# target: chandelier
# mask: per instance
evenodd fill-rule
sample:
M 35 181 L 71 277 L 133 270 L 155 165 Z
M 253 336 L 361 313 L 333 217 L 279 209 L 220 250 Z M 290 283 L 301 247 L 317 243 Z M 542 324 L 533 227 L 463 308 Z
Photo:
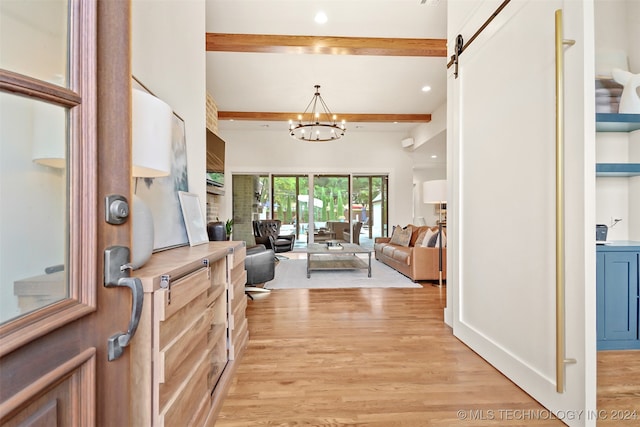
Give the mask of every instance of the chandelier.
M 320 85 L 315 85 L 315 93 L 313 97 L 302 114 L 298 116 L 298 122 L 289 121 L 289 132 L 291 136 L 301 141 L 314 142 L 326 142 L 340 139 L 346 131 L 344 120 L 338 125 L 336 116 L 331 113 L 319 92 Z

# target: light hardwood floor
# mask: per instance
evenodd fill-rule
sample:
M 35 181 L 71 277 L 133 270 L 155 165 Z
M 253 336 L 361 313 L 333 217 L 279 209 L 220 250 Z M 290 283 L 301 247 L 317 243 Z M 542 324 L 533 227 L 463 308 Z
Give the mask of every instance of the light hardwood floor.
M 277 290 L 249 302 L 247 312 L 250 328 L 250 341 L 222 408 L 216 426 L 386 426 L 520 426 L 540 425 L 553 426 L 564 425 L 552 418 L 544 408 L 453 336 L 451 329 L 442 322 L 447 290 L 426 284 L 420 289 Z M 637 352 L 608 352 L 598 359 L 602 377 L 598 395 L 602 410 L 634 409 L 640 411 L 639 365 Z M 608 419 L 609 425 L 639 425 L 638 419 L 625 424 Z M 615 369 L 616 365 L 629 366 L 621 370 Z

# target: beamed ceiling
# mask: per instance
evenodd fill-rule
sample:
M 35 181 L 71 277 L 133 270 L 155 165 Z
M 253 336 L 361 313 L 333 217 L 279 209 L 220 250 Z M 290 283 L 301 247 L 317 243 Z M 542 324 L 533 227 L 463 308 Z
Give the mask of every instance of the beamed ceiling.
M 320 93 L 333 113 L 350 123 L 358 123 L 369 130 L 388 130 L 409 129 L 417 124 L 431 121 L 431 113 L 446 101 L 446 2 L 434 2 L 435 6 L 422 5 L 418 0 L 363 1 L 359 0 L 321 1 L 299 0 L 268 1 L 244 0 L 207 0 L 206 46 L 207 54 L 207 89 L 217 103 L 220 128 L 242 126 L 238 122 L 256 126 L 286 129 L 288 121 L 302 112 L 314 93 L 314 85 L 321 85 Z M 313 23 L 314 14 L 321 9 L 328 15 L 328 23 L 321 25 Z M 420 89 L 427 84 L 432 91 L 425 93 Z M 285 122 L 277 126 L 274 122 Z

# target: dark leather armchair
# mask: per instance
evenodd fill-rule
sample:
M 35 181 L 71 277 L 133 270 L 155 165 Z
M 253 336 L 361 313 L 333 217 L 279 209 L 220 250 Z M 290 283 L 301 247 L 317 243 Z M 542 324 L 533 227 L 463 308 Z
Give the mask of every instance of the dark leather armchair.
M 280 235 L 281 220 L 258 220 L 253 222 L 253 228 L 255 240 L 257 245 L 262 244 L 268 249 L 273 249 L 274 253 L 292 251 L 295 243 L 295 234 L 284 235 Z
M 263 284 L 273 279 L 275 275 L 275 260 L 274 251 L 270 249 L 266 249 L 264 245 L 260 244 L 246 249 L 245 268 L 247 275 L 247 281 L 245 287 L 245 292 L 252 299 L 250 292 L 269 292 L 270 290 L 255 285 Z

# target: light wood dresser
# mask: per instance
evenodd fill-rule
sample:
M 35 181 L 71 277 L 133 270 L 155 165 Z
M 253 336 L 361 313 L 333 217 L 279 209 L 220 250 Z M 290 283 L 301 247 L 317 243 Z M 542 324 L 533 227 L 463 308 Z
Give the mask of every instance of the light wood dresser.
M 237 363 L 248 341 L 248 327 L 245 312 L 247 300 L 244 290 L 246 279 L 244 264 L 246 249 L 243 242 L 213 242 L 193 247 L 183 247 L 155 253 L 142 269 L 134 271 L 132 275 L 141 279 L 145 293 L 141 319 L 136 333 L 131 343 L 131 426 L 213 426 Z

